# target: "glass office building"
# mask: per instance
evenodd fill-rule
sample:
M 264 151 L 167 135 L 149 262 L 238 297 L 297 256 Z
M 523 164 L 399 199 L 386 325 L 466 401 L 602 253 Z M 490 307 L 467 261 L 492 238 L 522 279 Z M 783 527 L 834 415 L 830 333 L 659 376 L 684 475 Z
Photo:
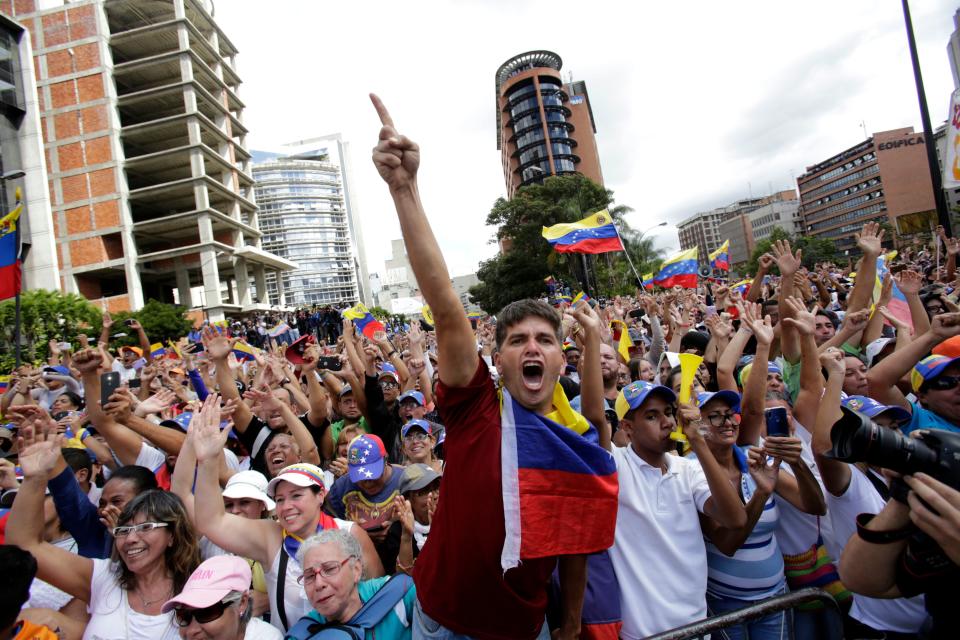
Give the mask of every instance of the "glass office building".
M 254 152 L 256 163 L 253 168 L 263 249 L 298 263 L 298 269 L 282 274 L 282 285 L 287 306 L 354 304 L 359 298 L 355 252 L 347 211 L 341 167 L 331 161 L 326 147 L 287 156 Z M 267 279 L 267 289 L 271 304 L 279 304 L 280 289 L 275 278 Z

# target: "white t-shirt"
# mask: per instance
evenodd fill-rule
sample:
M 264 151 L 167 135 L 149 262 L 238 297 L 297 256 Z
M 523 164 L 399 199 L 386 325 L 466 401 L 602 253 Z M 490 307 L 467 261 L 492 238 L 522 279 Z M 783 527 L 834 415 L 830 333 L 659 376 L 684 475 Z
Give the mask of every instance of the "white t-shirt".
M 276 627 L 258 618 L 251 618 L 247 624 L 244 636 L 244 640 L 282 640 L 284 636 Z
M 143 442 L 135 464 L 146 468 L 155 473 L 159 469 L 166 464 L 166 454 L 161 450 Z
M 805 513 L 795 507 L 785 499 L 778 499 L 780 517 L 775 534 L 777 538 L 781 551 L 785 555 L 797 555 L 808 551 L 816 543 L 818 535 L 818 516 Z M 820 486 L 822 493 L 826 494 L 810 445 L 811 437 L 808 431 L 795 421 L 795 436 L 801 440 L 801 463 L 806 465 L 812 473 Z M 785 472 L 795 477 L 795 473 L 789 463 L 783 463 L 781 467 Z M 824 524 L 821 520 L 821 529 Z
M 120 587 L 115 563 L 105 559 L 93 559 L 94 565 L 90 588 L 91 592 L 91 599 L 87 609 L 91 616 L 83 635 L 83 640 L 179 640 L 179 629 L 173 618 L 173 612 L 152 616 L 136 612 L 129 605 L 127 592 Z
M 629 447 L 613 447 L 611 451 L 617 465 L 620 489 L 615 541 L 609 552 L 620 587 L 620 597 L 623 622 L 621 637 L 633 640 L 656 634 L 706 617 L 707 554 L 698 516 L 711 494 L 706 478 L 698 462 L 670 455 L 664 455 L 667 466 L 666 473 L 649 465 Z
M 846 492 L 840 497 L 833 496 L 829 491 L 825 492 L 828 505 L 828 516 L 832 525 L 833 543 L 839 555 L 851 536 L 856 534 L 856 517 L 861 513 L 877 514 L 883 509 L 885 502 L 871 482 L 858 467 L 851 465 L 851 480 Z M 922 595 L 911 598 L 877 599 L 856 594 L 849 616 L 877 630 L 905 633 L 917 633 L 927 616 Z
M 137 376 L 139 370 L 132 368 L 126 368 L 119 358 L 115 358 L 111 366 L 111 370 L 120 374 L 121 383 L 128 382 Z
M 73 596 L 38 578 L 31 583 L 30 590 L 30 598 L 25 606 L 35 608 L 46 608 L 58 610 L 71 601 Z M 50 544 L 73 553 L 77 553 L 77 544 L 73 538 L 69 536 Z

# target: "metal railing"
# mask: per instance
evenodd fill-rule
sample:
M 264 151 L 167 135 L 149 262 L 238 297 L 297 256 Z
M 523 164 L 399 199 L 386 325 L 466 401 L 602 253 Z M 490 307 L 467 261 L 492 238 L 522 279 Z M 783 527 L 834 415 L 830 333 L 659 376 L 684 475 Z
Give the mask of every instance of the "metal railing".
M 827 615 L 836 615 L 838 622 L 841 618 L 841 613 L 838 605 L 831 595 L 823 590 L 815 588 L 807 588 L 759 602 L 750 606 L 676 628 L 647 638 L 647 640 L 686 640 L 703 637 L 723 629 L 743 624 L 747 622 L 814 602 L 820 602 L 827 610 Z

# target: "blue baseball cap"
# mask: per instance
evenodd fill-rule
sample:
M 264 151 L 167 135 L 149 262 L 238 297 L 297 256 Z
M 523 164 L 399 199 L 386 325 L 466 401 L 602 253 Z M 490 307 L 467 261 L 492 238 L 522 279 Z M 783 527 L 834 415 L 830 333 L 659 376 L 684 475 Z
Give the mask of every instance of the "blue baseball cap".
M 351 441 L 348 448 L 348 473 L 350 481 L 356 483 L 365 480 L 377 480 L 383 475 L 387 453 L 384 445 L 381 439 L 375 435 L 364 434 L 358 436 Z
M 424 395 L 420 392 L 415 390 L 411 390 L 402 394 L 398 399 L 401 404 L 405 401 L 403 400 L 412 399 L 415 401 L 421 406 L 425 406 L 425 400 Z
M 912 417 L 910 412 L 903 408 L 895 405 L 884 405 L 871 398 L 864 396 L 849 396 L 841 400 L 841 405 L 847 408 L 861 413 L 870 418 L 873 418 L 884 413 L 901 422 L 909 421 Z
M 44 373 L 50 372 L 54 372 L 60 375 L 70 375 L 70 371 L 67 367 L 60 365 L 54 366 L 47 366 L 42 369 Z
M 675 401 L 677 397 L 673 390 L 668 387 L 660 385 L 655 385 L 645 381 L 635 381 L 624 387 L 620 392 L 615 403 L 615 409 L 618 419 L 622 419 L 628 412 L 639 407 L 647 398 L 652 393 L 656 393 L 671 403 Z
M 428 421 L 420 419 L 411 419 L 402 427 L 402 431 L 401 433 L 402 437 L 406 437 L 407 433 L 414 428 L 421 428 L 426 434 L 431 435 L 432 433 L 432 427 Z
M 723 390 L 716 392 L 702 392 L 697 395 L 697 406 L 702 407 L 709 402 L 716 399 L 724 401 L 731 406 L 732 410 L 739 411 L 741 398 L 739 393 L 728 390 Z
M 914 392 L 919 391 L 924 382 L 932 380 L 936 378 L 948 367 L 959 360 L 960 357 L 953 358 L 941 355 L 930 355 L 917 363 L 911 373 L 911 385 Z

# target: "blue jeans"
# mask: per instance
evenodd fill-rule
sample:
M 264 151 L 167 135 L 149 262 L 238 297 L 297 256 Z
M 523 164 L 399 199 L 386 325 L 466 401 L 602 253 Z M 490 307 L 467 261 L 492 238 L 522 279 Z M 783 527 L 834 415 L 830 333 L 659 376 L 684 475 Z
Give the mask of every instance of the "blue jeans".
M 418 599 L 413 612 L 412 635 L 413 640 L 471 640 L 470 636 L 455 633 L 429 617 L 422 609 Z M 551 635 L 548 625 L 545 621 L 536 640 L 550 640 Z
M 743 624 L 725 628 L 713 634 L 713 638 L 724 640 L 789 640 L 791 636 L 792 618 L 789 611 L 784 611 L 761 618 L 752 620 Z M 756 604 L 756 601 L 740 600 L 741 599 L 715 597 L 707 594 L 707 602 L 710 615 L 715 616 Z M 782 592 L 775 595 L 781 595 L 787 591 L 785 587 Z

